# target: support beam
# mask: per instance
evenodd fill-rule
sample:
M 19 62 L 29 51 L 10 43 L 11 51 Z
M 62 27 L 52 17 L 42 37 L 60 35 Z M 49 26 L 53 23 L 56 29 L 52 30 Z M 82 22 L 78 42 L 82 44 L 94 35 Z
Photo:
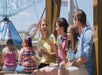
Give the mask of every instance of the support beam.
M 95 75 L 102 75 L 101 68 L 102 70 L 102 58 L 101 60 L 102 56 L 102 0 L 94 0 L 94 29 L 95 39 L 94 37 L 95 41 L 95 47 L 96 61 L 96 71 L 97 71 Z
M 50 33 L 54 33 L 55 27 L 55 23 L 57 16 L 58 18 L 60 14 L 61 0 L 46 0 L 46 17 L 48 25 L 49 25 L 49 29 Z
M 53 11 L 53 15 L 52 24 L 51 29 L 52 27 L 51 32 L 54 33 L 55 31 L 55 23 L 57 18 L 59 17 L 60 13 L 61 4 L 61 0 L 55 0 L 54 6 L 53 9 L 54 7 Z
M 97 18 L 98 22 L 98 69 L 99 67 L 98 71 L 98 75 L 102 75 L 102 69 L 101 71 L 102 67 L 102 0 L 98 0 L 98 5 L 97 3 L 98 7 L 98 20 Z
M 97 7 L 98 9 L 97 4 L 97 0 L 94 0 L 94 38 L 95 50 L 95 59 L 94 72 L 95 74 L 93 75 L 99 75 L 98 72 L 98 15 L 97 17 L 98 13 L 98 11 Z
M 50 34 L 51 33 L 51 29 L 50 29 L 52 24 L 52 20 L 53 16 L 52 18 L 53 12 L 53 0 L 46 0 L 46 19 L 48 24 L 49 30 Z

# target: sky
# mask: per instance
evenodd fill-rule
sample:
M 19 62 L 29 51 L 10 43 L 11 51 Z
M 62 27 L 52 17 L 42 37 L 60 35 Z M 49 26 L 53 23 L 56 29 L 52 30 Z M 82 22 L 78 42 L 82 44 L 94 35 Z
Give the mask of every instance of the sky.
M 36 0 L 34 0 L 39 2 L 37 2 L 31 7 L 27 9 L 26 9 L 23 11 L 11 17 L 8 18 L 13 22 L 13 23 L 15 27 L 17 30 L 18 31 L 27 31 L 29 29 L 30 25 L 34 24 L 33 23 L 37 24 L 39 21 L 43 11 L 45 7 L 45 0 L 38 0 L 40 1 Z M 87 16 L 87 20 L 91 27 L 93 27 L 93 0 L 77 0 L 78 5 L 80 9 L 81 9 L 85 12 Z M 68 7 L 66 6 L 62 6 L 61 11 L 60 17 L 66 17 L 64 18 L 68 19 Z M 68 0 L 64 0 L 66 1 Z

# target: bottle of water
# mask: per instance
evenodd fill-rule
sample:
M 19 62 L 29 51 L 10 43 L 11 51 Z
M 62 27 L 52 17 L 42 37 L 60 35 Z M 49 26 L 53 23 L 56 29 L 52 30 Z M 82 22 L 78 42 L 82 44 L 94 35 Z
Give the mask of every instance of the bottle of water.
M 58 35 L 57 39 L 57 43 L 60 44 L 62 44 L 62 36 L 60 35 Z

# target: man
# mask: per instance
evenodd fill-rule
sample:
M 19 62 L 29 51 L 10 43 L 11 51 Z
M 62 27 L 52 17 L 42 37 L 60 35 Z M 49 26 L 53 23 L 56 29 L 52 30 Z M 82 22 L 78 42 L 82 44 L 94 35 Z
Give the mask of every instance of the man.
M 93 31 L 89 29 L 86 23 L 86 15 L 84 11 L 80 10 L 78 10 L 74 15 L 73 19 L 74 23 L 74 25 L 76 28 L 79 35 L 78 39 L 79 39 L 78 43 L 77 50 L 75 58 L 76 59 L 72 61 L 72 65 L 76 66 L 80 66 L 79 67 L 83 65 L 85 66 L 85 68 L 89 74 L 90 75 L 94 75 L 93 69 L 94 65 L 94 61 L 93 58 L 94 60 L 93 56 L 94 58 L 93 44 Z

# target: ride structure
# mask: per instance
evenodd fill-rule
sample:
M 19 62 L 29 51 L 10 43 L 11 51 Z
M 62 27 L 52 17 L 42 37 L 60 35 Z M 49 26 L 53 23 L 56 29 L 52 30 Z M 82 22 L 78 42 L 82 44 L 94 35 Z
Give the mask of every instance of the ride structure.
M 0 0 L 0 16 L 3 17 L 3 20 L 0 21 L 0 45 L 4 45 L 6 41 L 8 38 L 12 38 L 15 45 L 17 46 L 21 46 L 22 42 L 22 40 L 18 32 L 12 22 L 12 21 L 9 20 L 9 17 L 11 17 L 21 12 L 22 11 L 23 11 L 28 8 L 32 6 L 34 1 L 35 0 Z

